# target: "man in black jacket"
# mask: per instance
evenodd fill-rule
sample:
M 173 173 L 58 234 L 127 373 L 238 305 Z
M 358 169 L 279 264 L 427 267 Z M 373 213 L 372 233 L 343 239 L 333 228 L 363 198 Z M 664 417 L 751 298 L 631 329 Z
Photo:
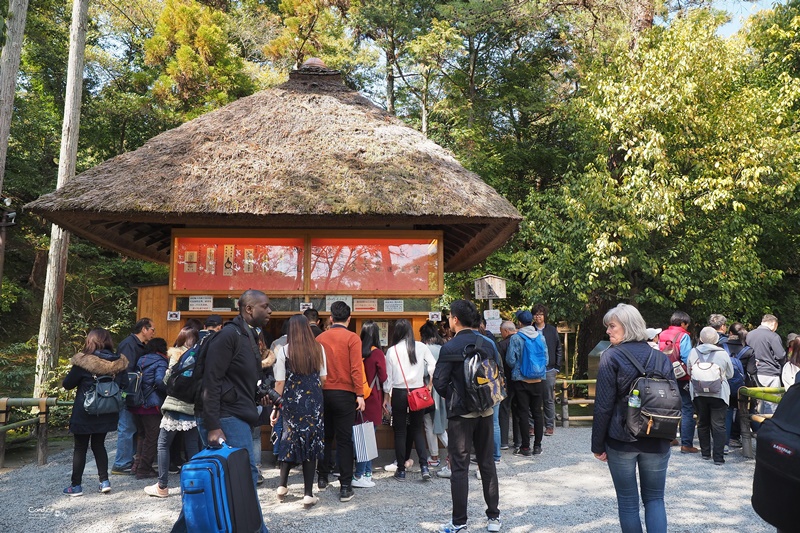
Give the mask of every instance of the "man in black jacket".
M 258 422 L 258 413 L 255 401 L 255 393 L 261 374 L 261 356 L 258 344 L 259 333 L 266 325 L 272 312 L 268 298 L 262 291 L 248 290 L 239 299 L 239 314 L 212 339 L 207 351 L 202 389 L 203 411 L 203 424 L 207 433 L 207 442 L 214 447 L 223 440 L 232 447 L 248 449 L 254 486 L 257 482 L 256 453 L 260 454 L 262 450 L 253 450 L 252 427 Z
M 543 334 L 548 350 L 548 362 L 545 383 L 544 409 L 545 436 L 552 436 L 554 431 L 555 417 L 554 388 L 557 375 L 563 363 L 563 346 L 556 327 L 546 323 L 547 317 L 547 308 L 542 304 L 537 304 L 532 307 L 532 312 L 534 321 L 533 325 L 535 329 Z
M 117 430 L 117 446 L 115 458 L 111 474 L 130 474 L 133 462 L 136 428 L 133 416 L 127 408 L 123 407 L 119 414 L 119 418 Z M 155 329 L 150 318 L 141 318 L 135 325 L 131 334 L 120 342 L 117 348 L 117 356 L 125 355 L 128 361 L 127 371 L 134 371 L 139 358 L 147 352 L 146 344 L 154 337 Z
M 474 304 L 465 300 L 455 300 L 451 306 L 449 321 L 451 329 L 456 335 L 442 347 L 433 376 L 433 384 L 437 392 L 446 399 L 448 423 L 448 450 L 451 472 L 452 521 L 439 529 L 439 533 L 453 533 L 466 530 L 467 516 L 469 453 L 473 445 L 475 449 L 487 508 L 486 514 L 489 520 L 487 528 L 490 532 L 500 531 L 498 483 L 493 455 L 494 445 L 493 408 L 480 412 L 471 412 L 462 400 L 465 396 L 466 384 L 464 373 L 464 347 L 477 341 L 478 335 L 474 330 L 480 324 L 480 316 Z M 498 365 L 502 364 L 495 350 Z

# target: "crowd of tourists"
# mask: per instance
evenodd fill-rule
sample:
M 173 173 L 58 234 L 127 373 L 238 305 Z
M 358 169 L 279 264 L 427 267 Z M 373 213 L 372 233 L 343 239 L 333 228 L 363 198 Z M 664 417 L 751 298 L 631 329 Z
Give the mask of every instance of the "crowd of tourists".
M 425 322 L 416 335 L 409 320 L 396 320 L 389 343 L 382 342 L 378 323 L 365 320 L 358 335 L 349 329 L 350 307 L 342 301 L 331 304 L 329 322 L 323 327 L 314 308 L 286 320 L 281 336 L 270 343 L 264 332 L 272 311 L 266 294 L 247 290 L 239 300 L 239 315 L 225 324 L 219 315 L 210 315 L 203 324 L 190 318 L 170 347 L 156 335 L 151 319 L 142 318 L 115 351 L 109 331 L 97 328 L 88 333 L 83 350 L 72 358 L 72 368 L 62 384 L 67 389 L 78 388 L 69 428 L 75 439 L 72 480 L 64 493 L 73 497 L 83 495 L 83 473 L 90 444 L 97 464 L 100 493 L 112 490 L 108 473 L 155 480 L 143 490 L 149 497 L 168 498 L 170 477 L 205 446 L 229 445 L 247 450 L 253 486 L 262 484 L 260 426 L 271 425 L 273 450 L 280 472 L 275 497 L 282 502 L 288 498 L 290 470 L 297 467 L 303 478 L 302 506 L 308 508 L 318 503 L 317 493 L 338 479 L 340 502 L 351 501 L 357 489 L 374 488 L 372 460 L 356 460 L 352 427 L 367 422 L 392 425 L 396 460 L 382 467 L 401 483 L 414 466 L 413 449 L 422 480 L 435 476 L 451 479 L 452 516 L 439 533 L 466 531 L 469 463 L 475 461 L 485 500 L 488 532 L 501 530 L 497 473 L 503 449 L 525 458 L 543 453 L 543 440 L 555 431 L 554 384 L 563 363 L 563 347 L 556 328 L 547 322 L 547 307 L 538 304 L 502 323 L 497 341 L 472 302 L 457 299 L 444 323 Z M 728 327 L 725 316 L 712 314 L 694 346 L 690 334 L 691 318 L 683 312 L 674 313 L 667 329 L 648 328 L 636 308 L 621 303 L 604 317 L 611 346 L 602 356 L 598 373 L 591 450 L 598 459 L 607 462 L 617 494 L 622 531 L 641 531 L 637 468 L 648 531 L 666 531 L 664 488 L 671 445 L 722 466 L 731 448 L 740 447 L 737 394 L 740 386 L 791 386 L 800 367 L 800 337 L 789 335 L 788 356 L 776 331 L 777 318 L 765 314 L 761 326 L 748 333 L 739 322 Z M 680 394 L 679 432 L 659 438 L 636 438 L 621 420 L 634 380 L 641 375 L 637 366 L 654 369 L 674 382 Z M 464 363 L 466 351 L 482 345 L 498 372 L 503 394 L 483 409 L 473 408 Z M 140 380 L 138 398 L 112 413 L 93 415 L 86 411 L 99 389 L 98 376 L 110 376 L 120 389 L 131 390 L 131 378 Z M 204 356 L 196 371 L 202 380 L 192 401 L 170 390 L 171 374 L 184 369 L 185 359 Z M 718 388 L 691 378 L 694 368 L 713 367 L 720 377 Z M 116 457 L 110 467 L 103 440 L 110 431 L 117 431 Z M 422 409 L 416 405 L 420 389 L 432 398 Z M 768 413 L 775 407 L 764 401 L 758 409 Z M 695 424 L 700 448 L 694 447 Z M 440 457 L 440 442 L 448 453 Z

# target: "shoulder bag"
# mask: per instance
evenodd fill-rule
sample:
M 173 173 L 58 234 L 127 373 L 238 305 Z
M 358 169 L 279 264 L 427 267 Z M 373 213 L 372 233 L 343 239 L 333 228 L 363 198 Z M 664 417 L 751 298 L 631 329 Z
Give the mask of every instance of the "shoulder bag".
M 411 390 L 409 388 L 399 357 L 399 355 L 395 347 L 395 353 L 397 360 L 399 366 L 409 395 L 407 396 L 409 409 L 412 411 L 420 411 L 425 409 L 434 405 L 434 400 L 430 391 L 425 386 Z

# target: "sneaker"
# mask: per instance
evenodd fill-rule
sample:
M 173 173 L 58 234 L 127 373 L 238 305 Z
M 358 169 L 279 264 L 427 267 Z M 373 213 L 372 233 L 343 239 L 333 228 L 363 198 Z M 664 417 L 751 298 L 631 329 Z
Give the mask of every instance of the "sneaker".
M 731 439 L 728 444 L 729 447 L 734 448 L 741 448 L 742 444 L 740 440 L 736 439 Z
M 709 455 L 703 455 L 702 458 L 704 460 L 711 460 L 711 456 Z
M 352 481 L 351 486 L 355 488 L 371 488 L 375 486 L 375 483 L 366 476 L 363 476 L 359 478 L 354 477 Z
M 437 472 L 437 476 L 441 478 L 450 478 L 452 474 L 452 473 L 448 466 L 444 466 Z
M 471 455 L 470 458 L 470 462 L 474 464 L 478 464 L 477 456 L 475 455 Z
M 131 466 L 127 466 L 129 467 L 113 467 L 111 471 L 111 474 L 116 475 L 130 475 L 131 473 Z
M 550 427 L 548 428 L 546 428 L 545 431 L 544 435 L 547 436 L 552 436 L 554 433 L 554 428 Z
M 397 470 L 397 463 L 395 460 L 394 462 L 384 467 L 384 470 L 388 472 L 396 472 Z
M 428 462 L 428 466 L 436 468 L 440 466 L 441 462 L 439 459 L 429 459 Z
M 720 466 L 724 465 L 725 461 L 723 460 L 721 461 L 714 461 L 714 465 L 716 466 Z
M 167 498 L 169 495 L 169 491 L 166 487 L 162 489 L 157 482 L 155 484 L 148 486 L 144 488 L 144 492 L 150 496 L 161 498 Z
M 487 531 L 492 532 L 498 532 L 501 530 L 502 524 L 501 520 L 498 518 L 490 518 L 488 521 L 487 527 Z
M 99 489 L 98 489 L 100 493 L 107 493 L 111 491 L 111 487 L 109 479 L 104 481 L 102 481 L 99 485 Z
M 257 485 L 261 485 L 264 483 L 265 479 L 260 471 L 258 474 L 257 481 Z
M 500 449 L 501 450 L 507 450 L 509 449 L 509 445 L 507 444 L 501 444 Z
M 533 449 L 532 453 L 535 455 L 541 454 L 542 452 L 542 447 L 540 446 L 534 446 Z
M 452 522 L 443 525 L 438 528 L 437 533 L 450 533 L 467 532 L 467 524 L 457 526 L 452 524 Z
M 532 454 L 531 449 L 529 448 L 519 448 L 514 451 L 514 455 L 531 456 Z
M 396 471 L 393 476 L 395 480 L 400 481 L 405 481 L 406 479 L 406 472 L 404 471 Z
M 325 490 L 327 487 L 329 483 L 327 476 L 321 474 L 319 475 L 318 476 L 318 489 L 321 490 Z
M 478 480 L 482 480 L 482 478 L 481 474 L 480 469 L 477 469 L 476 472 L 476 477 Z
M 169 474 L 178 474 L 180 471 L 180 467 L 174 464 L 170 464 L 168 470 Z
M 414 465 L 414 461 L 413 459 L 409 459 L 405 461 L 404 465 L 406 469 L 410 469 Z
M 422 465 L 421 468 L 422 479 L 425 481 L 429 481 L 431 478 L 429 467 L 425 465 Z
M 354 492 L 350 486 L 345 485 L 341 487 L 339 497 L 340 502 L 347 502 L 351 500 L 354 496 Z
M 729 445 L 725 445 L 722 453 L 726 455 L 730 453 L 730 449 Z
M 80 485 L 76 485 L 74 486 L 70 486 L 64 489 L 63 493 L 71 497 L 77 497 L 83 495 L 82 486 Z
M 682 454 L 683 453 L 697 453 L 701 451 L 697 448 L 693 446 L 681 446 L 680 450 Z

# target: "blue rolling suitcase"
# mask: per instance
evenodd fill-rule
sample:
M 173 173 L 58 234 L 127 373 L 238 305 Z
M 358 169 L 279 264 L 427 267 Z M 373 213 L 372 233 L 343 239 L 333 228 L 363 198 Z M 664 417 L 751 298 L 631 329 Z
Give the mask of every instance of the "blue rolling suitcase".
M 207 448 L 198 453 L 181 468 L 181 486 L 183 513 L 188 531 L 202 533 L 239 533 L 260 532 L 263 524 L 258 501 L 251 473 L 248 452 L 242 448 L 235 448 L 224 444 L 219 448 Z

